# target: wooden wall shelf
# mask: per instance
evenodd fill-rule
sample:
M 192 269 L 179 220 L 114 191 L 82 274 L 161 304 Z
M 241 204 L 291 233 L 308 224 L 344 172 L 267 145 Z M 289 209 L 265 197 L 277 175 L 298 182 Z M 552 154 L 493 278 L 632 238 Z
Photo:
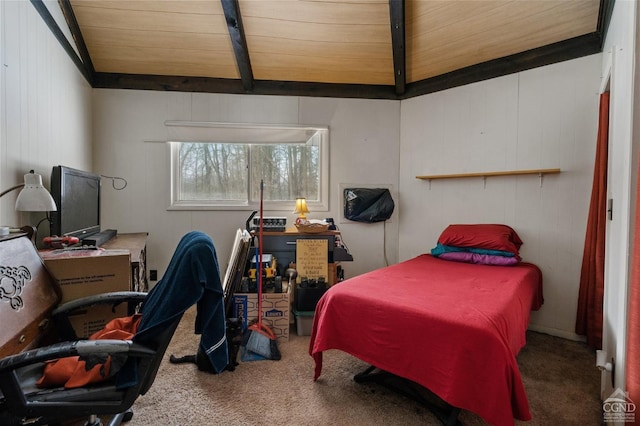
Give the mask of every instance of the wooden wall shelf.
M 485 172 L 466 173 L 456 174 L 450 174 L 428 175 L 416 176 L 417 179 L 429 180 L 438 179 L 466 178 L 473 177 L 481 177 L 483 178 L 495 176 L 504 176 L 527 175 L 535 174 L 541 177 L 545 174 L 556 174 L 561 172 L 561 169 L 557 168 L 552 168 L 550 169 L 541 169 L 519 170 L 507 171 Z

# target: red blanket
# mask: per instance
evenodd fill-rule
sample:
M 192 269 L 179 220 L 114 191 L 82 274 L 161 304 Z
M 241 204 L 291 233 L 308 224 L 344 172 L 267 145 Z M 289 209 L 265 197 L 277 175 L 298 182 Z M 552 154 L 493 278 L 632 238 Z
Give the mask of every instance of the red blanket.
M 419 383 L 453 406 L 476 413 L 493 425 L 513 425 L 514 419 L 527 420 L 531 418 L 528 402 L 515 357 L 524 345 L 531 311 L 539 309 L 543 302 L 541 272 L 535 265 L 523 263 L 516 266 L 492 266 L 454 262 L 440 259 L 425 254 L 401 263 L 352 278 L 330 288 L 318 303 L 314 319 L 309 350 L 316 363 L 314 379 L 320 377 L 322 366 L 322 350 L 339 349 L 383 370 Z

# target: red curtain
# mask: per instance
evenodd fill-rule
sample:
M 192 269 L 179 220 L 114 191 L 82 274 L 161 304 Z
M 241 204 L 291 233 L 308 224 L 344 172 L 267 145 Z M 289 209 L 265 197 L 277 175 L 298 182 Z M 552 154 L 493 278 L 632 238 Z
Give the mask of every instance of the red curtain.
M 631 280 L 629 295 L 629 310 L 627 344 L 626 371 L 626 389 L 629 394 L 629 398 L 637 403 L 640 399 L 640 162 L 638 165 L 638 178 L 636 190 L 635 212 L 633 238 Z M 636 420 L 640 422 L 640 414 L 636 414 Z
M 609 129 L 609 91 L 600 95 L 599 121 L 593 182 L 582 263 L 577 314 L 575 330 L 577 334 L 586 336 L 587 344 L 596 349 L 602 349 L 603 305 L 604 285 L 605 243 L 607 196 L 608 135 Z

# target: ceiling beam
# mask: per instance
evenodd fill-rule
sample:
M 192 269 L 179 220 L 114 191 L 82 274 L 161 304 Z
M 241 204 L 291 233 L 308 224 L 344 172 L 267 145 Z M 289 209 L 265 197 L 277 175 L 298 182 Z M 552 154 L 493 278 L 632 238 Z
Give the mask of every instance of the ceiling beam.
M 253 88 L 254 82 L 253 74 L 248 51 L 238 0 L 221 0 L 229 33 L 234 51 L 243 87 L 246 92 L 251 92 Z
M 405 0 L 389 0 L 390 18 L 392 41 L 393 61 L 395 85 L 395 91 L 397 95 L 401 95 L 405 92 L 406 76 L 406 62 L 405 39 Z
M 405 99 L 494 78 L 585 56 L 601 52 L 601 36 L 595 32 L 588 34 L 505 57 L 489 61 L 409 84 L 405 93 L 401 98 Z
M 89 53 L 78 23 L 69 0 L 57 0 L 60 6 L 79 53 L 81 59 L 89 74 L 93 76 L 95 70 Z
M 190 92 L 241 94 L 247 94 L 246 90 L 238 79 L 210 78 L 204 77 L 189 77 L 129 74 L 105 73 L 97 72 L 95 76 L 93 88 L 99 88 Z M 263 95 L 302 96 L 373 99 L 398 99 L 392 86 L 298 82 L 290 81 L 279 81 L 257 80 L 254 84 L 250 94 Z
M 398 99 L 393 86 L 387 85 L 349 84 L 325 83 L 315 83 L 291 81 L 265 81 L 261 80 L 256 82 L 253 93 L 266 95 L 299 96 L 325 97 L 348 98 L 373 99 Z
M 55 20 L 42 0 L 31 0 L 31 3 L 50 30 L 84 77 L 89 84 L 92 85 L 93 76 L 92 72 L 80 58 L 67 38 L 60 28 Z
M 604 39 L 606 34 L 608 30 L 615 3 L 615 0 L 600 0 L 600 5 L 598 18 L 597 31 L 601 36 L 601 44 L 604 45 Z

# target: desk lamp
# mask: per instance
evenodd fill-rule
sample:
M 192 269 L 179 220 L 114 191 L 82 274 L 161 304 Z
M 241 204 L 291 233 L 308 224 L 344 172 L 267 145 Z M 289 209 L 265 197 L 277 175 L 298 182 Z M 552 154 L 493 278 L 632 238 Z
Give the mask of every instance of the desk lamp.
M 293 212 L 294 214 L 298 214 L 298 220 L 306 220 L 306 214 L 310 212 L 309 211 L 306 204 L 306 198 L 302 197 L 297 197 L 299 198 L 296 198 L 295 210 Z
M 51 195 L 42 184 L 42 176 L 32 170 L 24 176 L 24 183 L 16 185 L 0 193 L 1 197 L 14 190 L 22 188 L 16 200 L 15 207 L 15 211 L 25 211 L 34 212 L 43 211 L 48 212 L 57 210 L 56 204 Z

